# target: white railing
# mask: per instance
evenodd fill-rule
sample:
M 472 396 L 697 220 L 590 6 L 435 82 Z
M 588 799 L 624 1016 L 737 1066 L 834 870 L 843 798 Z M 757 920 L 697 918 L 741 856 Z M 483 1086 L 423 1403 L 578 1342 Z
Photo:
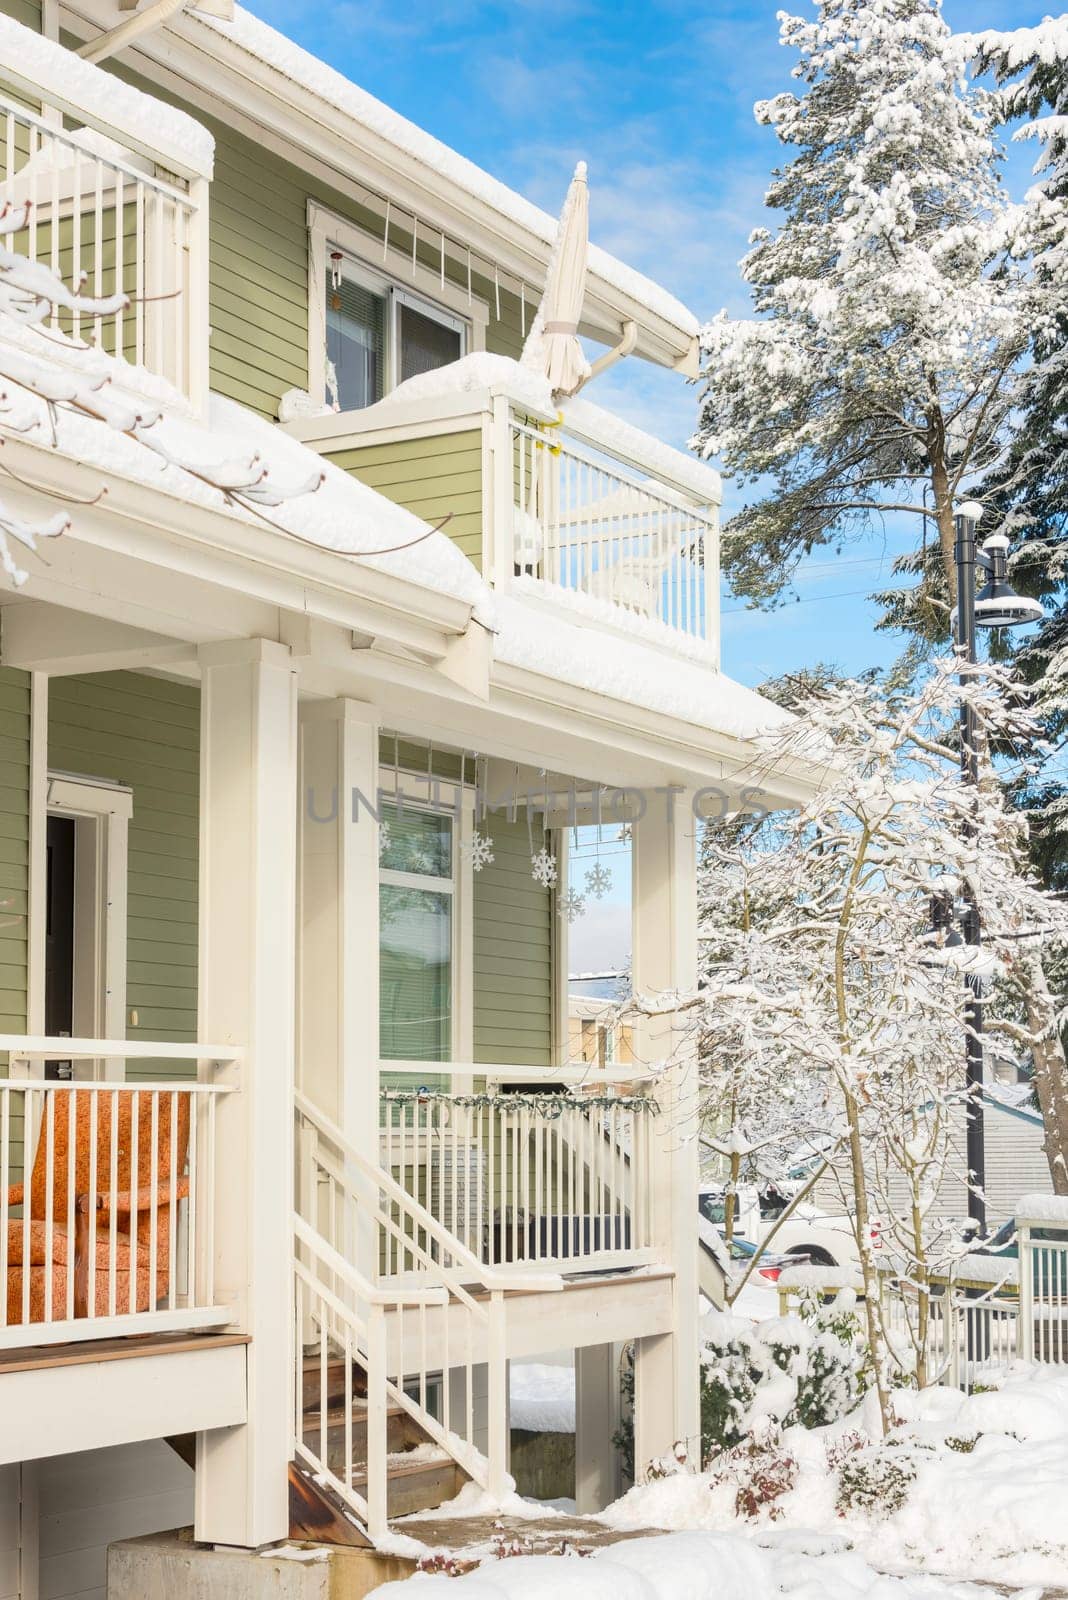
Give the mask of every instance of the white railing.
M 561 1289 L 562 1281 L 545 1273 L 492 1273 L 388 1172 L 368 1160 L 299 1091 L 295 1097 L 297 1194 L 294 1254 L 298 1351 L 319 1353 L 319 1401 L 312 1400 L 312 1444 L 307 1439 L 309 1404 L 305 1363 L 298 1361 L 298 1399 L 294 1451 L 304 1461 L 316 1450 L 315 1469 L 329 1473 L 329 1483 L 367 1521 L 372 1537 L 384 1530 L 388 1473 L 382 1428 L 390 1405 L 414 1419 L 430 1441 L 459 1464 L 471 1479 L 499 1495 L 506 1486 L 507 1436 L 507 1373 L 504 1293 L 506 1288 Z M 379 1443 L 369 1449 L 363 1511 L 353 1495 L 352 1481 L 321 1448 L 330 1444 L 324 1383 L 331 1362 L 355 1363 L 365 1375 L 369 1430 L 372 1413 Z M 478 1370 L 484 1363 L 487 1373 L 485 1453 L 479 1447 Z M 342 1414 L 343 1457 L 351 1451 Z M 383 1270 L 388 1259 L 397 1270 L 389 1274 Z
M 57 115 L 45 107 L 40 116 L 0 94 L 3 135 L 0 144 L 0 206 L 26 207 L 25 228 L 3 240 L 7 246 L 61 279 L 69 301 L 52 307 L 45 326 L 166 378 L 200 407 L 206 398 L 208 318 L 205 300 L 207 235 L 207 180 L 163 174 L 159 165 L 89 126 L 65 132 Z M 92 311 L 83 307 L 88 298 L 98 303 Z
M 418 1091 L 384 1093 L 381 1105 L 381 1163 L 409 1197 L 420 1201 L 485 1267 L 496 1268 L 515 1262 L 561 1271 L 638 1265 L 654 1260 L 655 1223 L 651 1171 L 655 1101 L 646 1097 L 606 1094 L 599 1086 L 595 1093 L 569 1092 L 566 1088 L 476 1096 Z M 385 1272 L 403 1271 L 401 1246 L 395 1239 L 387 1246 Z
M 204 1329 L 232 1322 L 232 1310 L 216 1303 L 213 1258 L 216 1104 L 232 1086 L 206 1082 L 126 1083 L 120 1079 L 56 1082 L 28 1075 L 47 1059 L 113 1063 L 127 1057 L 235 1062 L 241 1054 L 230 1049 L 118 1041 L 0 1036 L 0 1049 L 10 1053 L 10 1076 L 0 1079 L 0 1347 L 31 1346 L 138 1333 Z
M 718 616 L 718 537 L 715 513 L 684 490 L 643 473 L 623 461 L 568 434 L 566 426 L 545 427 L 512 420 L 514 565 L 516 574 L 540 578 L 565 589 L 579 591 L 696 638 L 713 640 Z

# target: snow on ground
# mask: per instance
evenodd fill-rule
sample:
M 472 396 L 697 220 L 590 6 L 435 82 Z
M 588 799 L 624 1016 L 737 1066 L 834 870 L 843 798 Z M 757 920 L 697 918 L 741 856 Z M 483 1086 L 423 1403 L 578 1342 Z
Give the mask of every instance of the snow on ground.
M 534 1432 L 571 1433 L 575 1432 L 575 1374 L 573 1365 L 526 1362 L 512 1362 L 510 1368 L 510 1423 L 513 1428 Z
M 790 1543 L 797 1535 L 844 1538 L 865 1561 L 882 1570 L 924 1569 L 960 1578 L 1013 1585 L 1068 1586 L 1068 1524 L 1064 1512 L 1068 1467 L 1068 1368 L 1021 1366 L 1013 1370 L 997 1392 L 965 1395 L 944 1387 L 895 1393 L 894 1403 L 900 1424 L 891 1436 L 892 1454 L 913 1476 L 904 1505 L 891 1515 L 853 1510 L 839 1515 L 837 1471 L 831 1463 L 851 1433 L 877 1434 L 871 1395 L 854 1415 L 824 1430 L 787 1429 L 782 1448 L 799 1464 L 796 1485 L 751 1522 L 737 1517 L 735 1482 L 715 1480 L 715 1473 L 671 1476 L 636 1488 L 604 1513 L 602 1519 L 614 1528 L 733 1531 L 746 1529 L 750 1538 Z
M 788 1541 L 765 1549 L 737 1534 L 697 1531 L 630 1540 L 601 1548 L 583 1558 L 552 1555 L 531 1555 L 489 1561 L 460 1578 L 422 1573 L 376 1591 L 390 1600 L 429 1599 L 436 1589 L 445 1600 L 593 1600 L 778 1600 L 964 1600 L 979 1600 L 992 1592 L 964 1583 L 950 1583 L 919 1574 L 896 1577 L 882 1576 L 857 1554 L 838 1547 L 837 1541 Z

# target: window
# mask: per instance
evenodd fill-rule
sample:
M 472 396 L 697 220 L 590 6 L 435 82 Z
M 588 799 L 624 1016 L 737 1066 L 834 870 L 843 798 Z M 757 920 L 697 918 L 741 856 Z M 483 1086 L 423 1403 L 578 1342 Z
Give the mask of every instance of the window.
M 409 378 L 456 361 L 466 353 L 467 331 L 465 323 L 430 302 L 410 293 L 345 257 L 338 264 L 336 248 L 327 266 L 325 290 L 326 366 L 326 395 L 342 412 L 372 405 L 394 387 Z
M 453 817 L 384 803 L 380 841 L 380 1054 L 383 1059 L 444 1062 L 452 1056 L 455 896 Z

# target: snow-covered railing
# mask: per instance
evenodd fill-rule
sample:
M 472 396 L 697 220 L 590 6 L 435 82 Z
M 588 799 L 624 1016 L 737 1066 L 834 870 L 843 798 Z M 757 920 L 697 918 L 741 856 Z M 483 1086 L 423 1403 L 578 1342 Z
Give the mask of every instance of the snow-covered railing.
M 208 380 L 207 213 L 210 161 L 194 148 L 180 153 L 150 147 L 150 124 L 135 142 L 105 121 L 94 95 L 84 108 L 84 125 L 66 129 L 62 119 L 79 120 L 81 110 L 68 92 L 60 106 L 42 96 L 39 112 L 0 92 L 0 210 L 25 211 L 25 225 L 2 241 L 8 251 L 29 261 L 3 283 L 8 295 L 34 299 L 33 269 L 38 266 L 60 279 L 66 292 L 65 304 L 50 298 L 43 328 L 101 349 L 169 381 L 200 410 L 206 401 Z M 115 81 L 97 71 L 106 86 Z
M 9 1075 L 0 1079 L 0 1348 L 42 1345 L 131 1334 L 212 1328 L 232 1322 L 232 1310 L 216 1303 L 213 1260 L 217 1101 L 231 1086 L 211 1082 L 181 1081 L 125 1083 L 121 1078 L 52 1081 L 33 1075 L 48 1060 L 115 1065 L 124 1058 L 235 1061 L 240 1053 L 230 1049 L 122 1041 L 0 1036 L 0 1049 L 9 1052 Z
M 650 1181 L 655 1100 L 604 1089 L 570 1092 L 564 1084 L 531 1087 L 530 1068 L 524 1087 L 489 1094 L 437 1092 L 420 1087 L 426 1064 L 387 1062 L 382 1069 L 409 1077 L 412 1087 L 383 1094 L 380 1119 L 381 1165 L 410 1196 L 417 1199 L 487 1268 L 506 1270 L 511 1263 L 560 1271 L 633 1266 L 655 1260 L 654 1186 Z M 388 1276 L 405 1271 L 403 1238 L 388 1241 L 383 1265 Z M 472 1066 L 461 1070 L 464 1076 L 487 1075 L 493 1069 Z
M 629 613 L 700 639 L 714 641 L 718 620 L 718 531 L 715 510 L 684 486 L 623 456 L 607 428 L 577 433 L 565 417 L 561 423 L 546 425 L 512 416 L 513 500 L 513 560 L 515 572 L 593 597 Z

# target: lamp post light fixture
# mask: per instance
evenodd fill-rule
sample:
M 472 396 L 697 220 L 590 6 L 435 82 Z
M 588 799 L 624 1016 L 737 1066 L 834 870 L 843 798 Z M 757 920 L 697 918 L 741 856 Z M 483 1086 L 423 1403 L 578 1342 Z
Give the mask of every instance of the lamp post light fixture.
M 994 534 L 977 551 L 976 530 L 984 510 L 976 501 L 961 505 L 955 516 L 957 603 L 952 615 L 962 688 L 976 664 L 976 628 L 997 629 L 1026 625 L 1042 619 L 1044 609 L 1037 600 L 1016 594 L 1007 578 L 1008 539 Z M 981 933 L 979 910 L 973 895 L 966 893 L 960 920 L 964 943 L 975 951 L 967 966 L 968 997 L 965 1010 L 966 1042 L 966 1151 L 969 1174 L 969 1215 L 980 1235 L 986 1232 L 984 1111 L 983 1098 L 984 1074 Z M 978 787 L 979 778 L 975 709 L 966 697 L 961 698 L 961 772 L 965 783 Z M 976 593 L 976 566 L 988 576 L 985 585 Z M 974 825 L 968 823 L 969 836 L 974 836 Z

